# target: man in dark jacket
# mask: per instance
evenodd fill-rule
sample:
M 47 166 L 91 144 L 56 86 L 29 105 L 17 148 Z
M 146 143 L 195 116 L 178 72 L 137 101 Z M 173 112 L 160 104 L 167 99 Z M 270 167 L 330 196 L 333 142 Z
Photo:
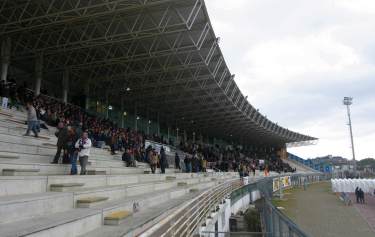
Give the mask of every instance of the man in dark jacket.
M 180 159 L 178 154 L 176 151 L 175 156 L 175 169 L 179 169 L 180 170 L 181 169 L 180 164 Z
M 165 173 L 165 169 L 167 165 L 167 160 L 164 148 L 162 147 L 161 146 L 160 153 L 160 163 L 161 173 L 163 174 Z
M 56 137 L 58 138 L 57 143 L 57 151 L 53 161 L 52 164 L 57 164 L 59 160 L 61 153 L 62 150 L 64 150 L 64 153 L 66 156 L 67 152 L 67 144 L 69 136 L 68 135 L 68 130 L 66 126 L 65 126 L 63 122 L 59 122 L 58 126 L 58 130 L 55 134 Z

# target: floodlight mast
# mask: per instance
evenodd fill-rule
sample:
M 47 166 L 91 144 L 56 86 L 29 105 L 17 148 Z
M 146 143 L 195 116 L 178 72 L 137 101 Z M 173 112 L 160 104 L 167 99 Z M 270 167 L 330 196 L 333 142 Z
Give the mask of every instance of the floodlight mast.
M 353 139 L 352 126 L 351 120 L 350 105 L 352 105 L 352 102 L 353 98 L 351 97 L 344 97 L 343 104 L 347 107 L 348 123 L 349 128 L 350 132 L 351 145 L 352 153 L 352 157 L 354 165 L 353 170 L 354 168 L 354 176 L 358 175 L 357 174 L 357 167 L 355 155 L 354 143 Z

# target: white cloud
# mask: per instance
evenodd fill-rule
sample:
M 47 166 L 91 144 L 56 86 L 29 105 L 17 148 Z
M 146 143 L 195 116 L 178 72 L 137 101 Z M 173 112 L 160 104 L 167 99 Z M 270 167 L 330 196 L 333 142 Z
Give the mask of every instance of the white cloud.
M 243 93 L 249 96 L 249 101 L 272 120 L 293 130 L 319 137 L 320 141 L 318 145 L 291 149 L 296 153 L 305 157 L 312 157 L 330 154 L 351 157 L 349 134 L 346 124 L 346 113 L 341 101 L 344 96 L 354 96 L 353 117 L 356 149 L 359 159 L 375 155 L 370 143 L 375 140 L 375 117 L 373 88 L 375 90 L 375 34 L 374 30 L 375 14 L 375 0 L 318 0 L 314 1 L 302 0 L 246 0 L 228 4 L 227 0 L 206 0 L 212 23 L 216 34 L 222 38 L 220 45 L 230 69 Z
M 273 83 L 282 84 L 293 78 L 299 77 L 310 72 L 341 72 L 349 67 L 355 66 L 360 63 L 360 58 L 356 53 L 354 49 L 335 40 L 332 36 L 330 32 L 324 31 L 317 34 L 312 34 L 301 37 L 290 37 L 279 40 L 272 40 L 260 43 L 251 48 L 245 56 L 244 65 L 247 66 L 248 75 L 255 78 L 266 78 Z
M 336 0 L 335 3 L 338 6 L 342 7 L 346 9 L 354 12 L 370 14 L 375 14 L 375 1 L 371 0 Z

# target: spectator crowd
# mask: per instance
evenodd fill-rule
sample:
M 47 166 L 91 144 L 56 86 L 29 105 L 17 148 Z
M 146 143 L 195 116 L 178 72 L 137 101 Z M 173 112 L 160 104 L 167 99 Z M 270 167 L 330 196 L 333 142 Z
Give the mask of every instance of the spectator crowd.
M 31 90 L 27 89 L 27 84 L 17 87 L 13 80 L 6 83 L 2 81 L 0 85 L 0 94 L 3 108 L 10 108 L 15 107 L 21 111 L 26 104 L 28 119 L 28 128 L 25 135 L 30 135 L 31 130 L 36 138 L 41 128 L 48 129 L 48 126 L 57 127 L 57 151 L 52 163 L 58 164 L 62 154 L 62 164 L 72 164 L 71 174 L 77 174 L 76 162 L 77 158 L 84 164 L 81 174 L 85 174 L 85 168 L 89 154 L 89 147 L 95 147 L 100 148 L 109 147 L 112 155 L 122 151 L 122 159 L 126 166 L 136 166 L 137 161 L 150 163 L 152 173 L 156 173 L 156 168 L 160 167 L 162 173 L 169 167 L 167 155 L 163 146 L 158 151 L 150 145 L 146 148 L 145 139 L 166 143 L 163 138 L 156 135 L 149 136 L 145 133 L 127 128 L 122 128 L 110 120 L 91 114 L 80 107 L 62 102 L 54 98 L 44 95 L 34 96 Z M 208 168 L 223 171 L 236 171 L 243 175 L 255 174 L 255 169 L 280 172 L 294 172 L 295 170 L 278 158 L 275 150 L 271 149 L 259 151 L 250 151 L 230 146 L 206 145 L 182 140 L 176 147 L 179 152 L 175 152 L 174 163 L 175 169 L 182 169 L 186 172 L 205 172 Z

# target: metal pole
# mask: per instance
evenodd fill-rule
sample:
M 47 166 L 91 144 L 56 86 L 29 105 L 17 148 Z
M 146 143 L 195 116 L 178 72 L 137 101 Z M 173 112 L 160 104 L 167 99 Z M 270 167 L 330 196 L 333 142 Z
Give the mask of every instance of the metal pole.
M 40 93 L 43 70 L 43 57 L 42 55 L 38 55 L 35 62 L 35 87 L 34 92 L 37 97 Z
M 282 179 L 283 178 L 279 177 L 279 198 L 282 199 L 283 197 L 282 188 L 283 186 Z
M 170 135 L 170 126 L 168 125 L 167 135 L 168 143 L 169 145 Z
M 121 119 L 121 127 L 124 128 L 124 118 L 125 120 L 124 116 L 125 118 L 124 109 L 124 98 L 121 97 L 120 99 L 121 101 L 121 115 L 120 113 Z
M 89 110 L 90 98 L 90 86 L 89 81 L 88 79 L 85 83 L 84 87 L 85 99 L 85 110 Z
M 345 97 L 344 100 L 344 106 L 345 104 L 347 108 L 348 122 L 350 134 L 351 144 L 352 153 L 353 163 L 354 174 L 356 177 L 357 173 L 357 166 L 356 162 L 355 153 L 353 137 L 352 126 L 351 119 L 350 106 L 352 103 L 352 98 L 348 97 Z
M 6 81 L 7 81 L 8 71 L 9 63 L 10 63 L 11 45 L 11 40 L 9 37 L 2 42 L 1 47 L 1 80 Z
M 109 91 L 107 88 L 105 95 L 106 96 L 105 101 L 106 99 L 105 103 L 106 111 L 105 110 L 106 114 L 105 115 L 107 120 L 109 117 Z
M 138 121 L 137 108 L 137 104 L 135 103 L 134 111 L 135 113 L 134 112 L 135 116 L 135 131 L 139 130 L 138 129 L 138 125 L 137 127 L 138 123 L 137 125 Z
M 68 98 L 69 82 L 70 71 L 69 69 L 65 69 L 64 73 L 63 74 L 63 94 L 62 98 L 64 103 L 66 104 L 68 102 Z

